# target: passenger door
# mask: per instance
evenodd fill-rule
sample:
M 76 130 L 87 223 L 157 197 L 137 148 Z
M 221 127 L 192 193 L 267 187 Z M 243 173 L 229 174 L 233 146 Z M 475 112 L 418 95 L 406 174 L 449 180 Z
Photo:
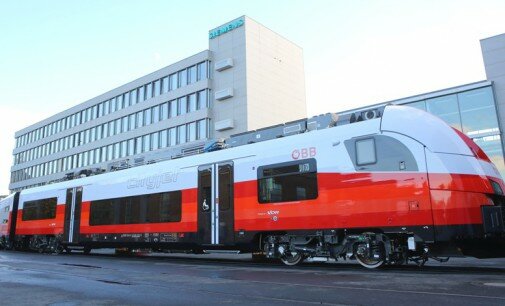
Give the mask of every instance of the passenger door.
M 76 187 L 67 189 L 66 194 L 65 212 L 64 227 L 64 231 L 63 242 L 72 244 L 76 244 L 79 242 L 79 238 L 80 218 L 81 214 L 82 194 L 82 187 Z
M 228 162 L 203 166 L 198 168 L 198 235 L 201 244 L 208 245 L 226 245 L 233 244 L 234 240 L 234 226 L 233 175 L 233 163 Z

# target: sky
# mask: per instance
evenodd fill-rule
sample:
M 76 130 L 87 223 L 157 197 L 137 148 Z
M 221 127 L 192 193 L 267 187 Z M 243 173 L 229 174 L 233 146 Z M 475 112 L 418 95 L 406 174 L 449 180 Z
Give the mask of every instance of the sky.
M 14 1 L 0 0 L 0 194 L 7 194 L 14 146 L 14 132 L 130 81 L 208 48 L 208 31 L 237 17 L 247 15 L 302 47 L 304 52 L 306 95 L 309 116 L 330 112 L 336 112 L 486 79 L 479 40 L 505 32 L 505 0 L 457 1 L 393 1 L 253 0 L 239 0 L 134 1 L 128 0 L 88 1 Z

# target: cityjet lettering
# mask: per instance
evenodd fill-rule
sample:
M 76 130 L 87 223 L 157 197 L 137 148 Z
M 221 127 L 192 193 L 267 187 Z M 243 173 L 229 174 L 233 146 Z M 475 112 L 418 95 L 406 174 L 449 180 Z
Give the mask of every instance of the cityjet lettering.
M 176 182 L 179 174 L 179 172 L 167 172 L 162 174 L 140 179 L 135 179 L 135 178 L 128 180 L 127 188 L 129 189 L 145 187 L 148 189 L 158 189 L 161 185 Z
M 240 19 L 232 21 L 230 23 L 209 31 L 209 39 L 212 39 L 235 29 L 242 26 L 244 22 L 243 18 L 240 18 Z

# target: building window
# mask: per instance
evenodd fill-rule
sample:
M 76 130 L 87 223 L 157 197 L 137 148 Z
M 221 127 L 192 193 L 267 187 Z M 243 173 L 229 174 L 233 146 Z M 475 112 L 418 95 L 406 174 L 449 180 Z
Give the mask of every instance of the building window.
M 168 146 L 168 130 L 162 130 L 160 133 L 160 148 L 164 148 Z
M 178 80 L 177 73 L 176 73 L 169 75 L 170 87 L 170 91 L 172 91 L 178 88 Z
M 116 158 L 123 158 L 127 156 L 127 141 L 122 141 L 120 145 L 120 150 L 119 150 L 120 152 Z
M 159 132 L 156 132 L 151 134 L 151 144 L 152 150 L 157 150 L 159 147 Z
M 102 125 L 102 138 L 104 138 L 108 137 L 108 132 L 109 128 L 108 130 L 109 125 L 110 124 L 106 123 Z
M 145 85 L 145 89 L 146 99 L 149 99 L 153 97 L 152 83 L 149 83 Z
M 168 76 L 162 79 L 161 85 L 162 89 L 161 87 L 162 92 L 161 93 L 163 94 L 168 92 L 169 90 L 169 80 Z
M 104 114 L 104 108 L 103 103 L 99 103 L 98 106 L 98 117 L 102 117 Z
M 128 105 L 125 105 L 123 102 L 123 95 L 120 95 L 116 97 L 117 109 L 119 110 L 124 108 Z
M 176 128 L 174 127 L 169 129 L 169 146 L 175 146 L 177 143 L 177 137 Z
M 172 118 L 177 116 L 177 100 L 173 100 L 168 102 L 170 105 L 170 110 L 169 117 Z
M 142 138 L 141 136 L 136 138 L 135 139 L 135 154 L 139 154 L 142 153 Z
M 208 97 L 207 90 L 203 90 L 198 92 L 198 103 L 197 108 L 200 109 L 208 108 Z
M 137 127 L 138 128 L 139 128 L 143 126 L 144 124 L 143 125 L 144 119 L 143 121 L 144 116 L 142 111 L 136 113 L 137 121 L 136 119 Z
M 460 93 L 457 95 L 461 112 L 461 116 L 463 132 L 469 135 L 476 135 L 484 133 L 495 132 L 499 132 L 492 89 L 491 87 L 486 87 Z
M 197 65 L 197 75 L 198 73 L 197 79 L 198 81 L 203 80 L 207 78 L 207 62 L 202 62 Z
M 188 84 L 191 84 L 196 82 L 197 80 L 197 68 L 196 66 L 193 66 L 189 67 L 187 71 L 188 71 Z
M 168 111 L 168 102 L 166 102 L 162 104 L 160 108 L 160 119 L 161 121 L 165 120 L 169 118 Z
M 155 97 L 159 95 L 160 95 L 161 91 L 161 85 L 160 80 L 156 80 L 154 83 L 154 95 Z
M 146 126 L 151 124 L 152 122 L 152 113 L 150 108 L 149 108 L 145 110 L 144 111 L 144 123 Z
M 438 97 L 426 100 L 427 110 L 431 113 L 439 117 L 453 127 L 459 130 L 462 130 L 460 117 L 457 99 L 456 95 L 448 95 L 446 96 Z
M 113 145 L 114 149 L 112 150 L 114 151 L 113 155 L 113 159 L 118 159 L 120 156 L 120 143 L 118 142 Z
M 193 112 L 197 110 L 197 100 L 196 93 L 194 93 L 188 96 L 188 112 Z
M 182 87 L 187 85 L 187 70 L 185 69 L 178 72 L 178 78 L 179 82 L 178 83 L 178 87 Z
M 131 106 L 130 95 L 128 91 L 127 93 L 123 94 L 123 105 L 124 103 L 125 107 L 127 107 Z
M 196 126 L 196 122 L 193 122 L 188 124 L 187 125 L 188 141 L 195 141 L 197 137 Z
M 138 103 L 143 102 L 145 99 L 145 95 L 144 86 L 142 86 L 138 88 Z
M 105 161 L 109 161 L 113 159 L 114 159 L 114 145 L 108 145 L 107 148 L 107 160 Z
M 118 119 L 118 120 L 109 122 L 109 136 L 113 136 L 117 134 L 121 131 L 121 120 Z M 119 130 L 118 128 L 119 125 Z M 119 124 L 118 122 L 119 121 Z
M 159 122 L 160 116 L 159 109 L 160 111 L 160 106 L 158 105 L 153 107 L 152 108 L 152 122 L 155 123 Z
M 133 105 L 137 104 L 137 91 L 138 90 L 134 89 L 130 92 L 130 99 L 131 105 Z
M 186 97 L 182 97 L 178 99 L 178 115 L 182 115 L 187 113 L 187 101 Z
M 128 141 L 128 145 L 127 156 L 130 156 L 135 154 L 135 140 L 133 139 L 129 139 Z
M 128 126 L 129 128 L 128 121 L 128 116 L 126 116 L 121 118 L 122 124 L 121 122 L 122 128 L 122 130 L 121 130 L 123 133 L 128 131 Z
M 306 159 L 300 161 L 290 162 L 258 167 L 258 199 L 259 203 L 271 203 L 295 201 L 314 199 L 318 196 L 317 172 L 316 159 Z
M 136 127 L 136 116 L 135 114 L 131 114 L 130 113 L 128 122 L 129 124 L 129 129 L 130 131 L 135 129 Z
M 177 144 L 181 144 L 186 143 L 186 125 L 180 125 L 182 126 L 177 126 Z
M 150 137 L 150 135 L 144 135 L 143 138 L 143 151 L 141 152 L 147 152 L 151 150 Z

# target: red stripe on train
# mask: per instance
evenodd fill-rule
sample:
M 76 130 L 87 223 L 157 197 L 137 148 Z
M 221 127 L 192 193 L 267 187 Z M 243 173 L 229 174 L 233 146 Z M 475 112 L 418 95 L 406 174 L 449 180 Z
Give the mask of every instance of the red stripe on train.
M 475 224 L 482 224 L 480 206 L 492 204 L 485 193 L 492 193 L 492 188 L 487 178 L 478 175 L 456 174 L 430 174 L 422 173 L 351 173 L 347 174 L 329 173 L 318 173 L 319 197 L 313 200 L 265 204 L 258 204 L 257 180 L 235 183 L 235 230 L 283 230 L 337 228 L 401 226 Z M 116 233 L 183 232 L 197 232 L 197 188 L 182 191 L 182 222 L 173 223 L 139 224 L 96 226 L 89 226 L 89 216 L 90 202 L 83 202 L 81 214 L 81 234 Z M 53 220 L 23 221 L 19 223 L 17 234 L 61 234 L 63 229 L 64 205 L 58 205 L 57 218 Z M 55 222 L 56 226 L 48 226 L 49 222 Z M 20 211 L 18 218 L 22 216 Z

